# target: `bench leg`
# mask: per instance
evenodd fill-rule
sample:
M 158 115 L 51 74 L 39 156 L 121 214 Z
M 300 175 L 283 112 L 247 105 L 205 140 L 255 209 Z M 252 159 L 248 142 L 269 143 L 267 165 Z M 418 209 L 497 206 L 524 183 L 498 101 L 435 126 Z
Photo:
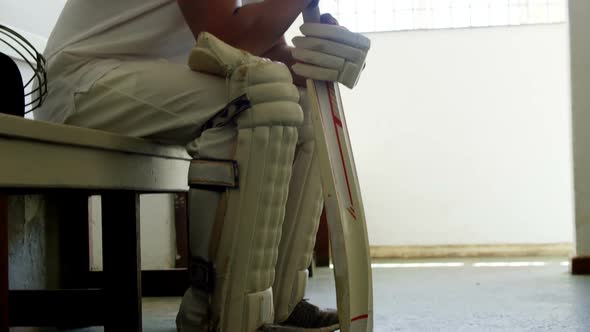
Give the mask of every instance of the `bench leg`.
M 116 331 L 142 331 L 141 276 L 141 267 L 139 209 L 139 195 L 134 192 L 121 192 L 112 192 L 102 195 L 102 207 L 103 261 L 106 298 L 105 319 L 105 332 Z
M 82 192 L 75 192 L 65 193 L 56 198 L 56 202 L 58 214 L 60 240 L 59 244 L 60 266 L 60 276 L 62 288 L 69 289 L 77 289 L 88 288 L 87 279 L 89 274 L 90 260 L 90 252 L 88 202 L 89 196 Z
M 8 204 L 6 195 L 0 194 L 0 332 L 8 332 L 8 291 L 9 287 L 8 268 Z
M 174 219 L 175 221 L 177 258 L 175 266 L 177 268 L 188 268 L 189 266 L 190 251 L 188 237 L 189 232 L 188 227 L 188 216 L 187 203 L 188 197 L 187 193 L 174 194 L 174 212 L 175 214 Z

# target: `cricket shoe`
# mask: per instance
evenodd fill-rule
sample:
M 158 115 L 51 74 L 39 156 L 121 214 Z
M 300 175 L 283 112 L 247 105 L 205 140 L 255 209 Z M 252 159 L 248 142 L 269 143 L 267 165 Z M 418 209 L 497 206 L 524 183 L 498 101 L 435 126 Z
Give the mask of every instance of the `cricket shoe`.
M 258 331 L 265 332 L 330 332 L 338 330 L 340 326 L 337 311 L 328 309 L 321 309 L 305 300 L 301 300 L 295 307 L 293 311 L 286 321 L 276 325 L 265 325 Z

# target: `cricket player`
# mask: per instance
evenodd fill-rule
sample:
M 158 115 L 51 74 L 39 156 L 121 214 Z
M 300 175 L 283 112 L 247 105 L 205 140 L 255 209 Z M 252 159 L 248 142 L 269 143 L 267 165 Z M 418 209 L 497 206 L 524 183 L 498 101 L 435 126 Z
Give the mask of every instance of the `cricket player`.
M 304 24 L 301 28 L 303 35 L 294 40 L 294 48 L 287 46 L 283 34 L 308 6 L 317 6 L 317 0 L 269 0 L 263 1 L 215 0 L 68 0 L 45 49 L 48 66 L 49 96 L 43 107 L 34 114 L 37 119 L 96 129 L 173 144 L 182 144 L 194 158 L 205 161 L 234 160 L 240 169 L 239 187 L 220 191 L 192 189 L 189 194 L 189 203 L 192 285 L 185 293 L 177 318 L 177 329 L 183 332 L 212 331 L 236 332 L 269 331 L 335 331 L 339 326 L 337 312 L 320 309 L 304 299 L 307 277 L 323 202 L 312 128 L 304 85 L 306 78 L 340 82 L 352 88 L 358 80 L 368 51 L 367 42 L 354 42 L 365 38 L 338 25 L 332 16 L 324 15 L 318 24 Z

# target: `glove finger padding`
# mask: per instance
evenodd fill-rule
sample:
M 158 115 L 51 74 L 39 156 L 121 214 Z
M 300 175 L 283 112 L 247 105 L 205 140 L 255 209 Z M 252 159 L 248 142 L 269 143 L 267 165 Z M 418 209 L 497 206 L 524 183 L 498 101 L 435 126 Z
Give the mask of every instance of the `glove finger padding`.
M 296 61 L 306 64 L 314 65 L 326 68 L 341 70 L 344 66 L 346 60 L 340 57 L 331 55 L 302 48 L 294 48 L 292 51 L 292 55 Z
M 348 45 L 358 49 L 369 51 L 371 43 L 370 39 L 361 34 L 352 32 L 344 27 L 340 26 L 317 23 L 305 23 L 300 28 L 301 32 L 306 36 L 329 40 Z
M 300 48 L 323 53 L 330 55 L 339 57 L 354 62 L 363 61 L 366 56 L 366 52 L 360 49 L 341 43 L 325 39 L 304 36 L 306 37 L 295 37 L 292 41 L 296 48 Z
M 350 31 L 344 27 L 317 23 L 306 23 L 300 27 L 304 37 L 294 37 L 293 42 L 295 49 L 292 56 L 300 63 L 293 66 L 293 71 L 301 76 L 317 80 L 337 81 L 352 89 L 356 84 L 364 67 L 368 51 L 370 47 L 370 40 L 365 36 Z
M 291 67 L 297 75 L 315 80 L 324 81 L 333 81 L 331 82 L 339 81 L 340 73 L 338 70 L 331 69 L 300 63 L 295 64 Z

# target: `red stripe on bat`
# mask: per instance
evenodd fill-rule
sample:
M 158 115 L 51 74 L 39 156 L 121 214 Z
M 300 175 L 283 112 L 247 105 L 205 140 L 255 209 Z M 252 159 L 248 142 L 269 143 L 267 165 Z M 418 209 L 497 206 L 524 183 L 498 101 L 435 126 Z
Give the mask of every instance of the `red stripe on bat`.
M 336 125 L 337 125 L 343 129 L 343 126 L 342 121 L 333 114 L 333 119 Z
M 360 320 L 367 319 L 369 318 L 369 315 L 367 314 L 363 315 L 362 315 L 351 319 L 351 323 L 352 322 Z
M 347 207 L 347 210 L 355 220 L 357 219 L 355 211 L 353 207 L 349 207 L 348 209 Z
M 338 143 L 341 160 L 344 171 L 347 187 L 348 192 L 351 206 L 354 206 L 350 184 L 347 170 L 346 165 L 344 159 L 343 151 L 341 141 L 338 132 L 337 125 L 344 129 L 342 125 L 342 121 L 336 116 L 333 98 L 336 97 L 332 95 L 336 93 L 330 89 L 330 82 L 325 82 L 327 88 L 333 121 L 334 121 L 334 127 Z

